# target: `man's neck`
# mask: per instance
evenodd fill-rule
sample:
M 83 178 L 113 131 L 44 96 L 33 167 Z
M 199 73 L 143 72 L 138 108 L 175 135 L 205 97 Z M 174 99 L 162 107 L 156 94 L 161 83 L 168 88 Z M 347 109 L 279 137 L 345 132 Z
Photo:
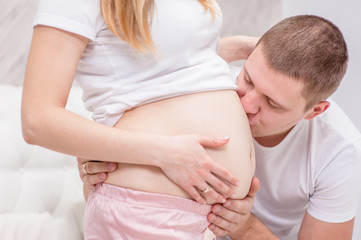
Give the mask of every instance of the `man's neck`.
M 292 128 L 283 133 L 269 136 L 259 137 L 255 137 L 255 139 L 258 143 L 259 144 L 265 147 L 274 147 L 281 143 L 283 140 L 289 133 L 293 128 L 292 126 Z

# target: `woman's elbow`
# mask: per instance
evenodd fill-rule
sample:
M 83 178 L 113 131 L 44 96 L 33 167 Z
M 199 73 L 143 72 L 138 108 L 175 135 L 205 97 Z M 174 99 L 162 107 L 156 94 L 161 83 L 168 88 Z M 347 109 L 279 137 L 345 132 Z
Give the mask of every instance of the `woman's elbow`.
M 21 120 L 22 134 L 24 139 L 26 143 L 33 145 L 36 145 L 37 143 L 38 136 L 40 132 L 40 124 L 38 116 L 37 115 L 33 113 L 29 113 L 29 111 L 25 110 L 22 109 L 21 116 Z
M 32 124 L 30 124 L 29 120 L 24 120 L 24 117 L 22 117 L 21 124 L 22 130 L 22 134 L 24 139 L 26 143 L 31 144 L 35 144 L 35 139 L 34 128 Z

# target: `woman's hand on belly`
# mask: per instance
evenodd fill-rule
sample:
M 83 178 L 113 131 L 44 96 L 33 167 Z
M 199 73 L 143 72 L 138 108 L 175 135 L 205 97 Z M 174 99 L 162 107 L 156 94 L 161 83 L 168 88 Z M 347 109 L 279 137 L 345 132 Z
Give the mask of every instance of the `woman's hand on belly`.
M 179 135 L 172 138 L 172 145 L 167 145 L 167 150 L 161 153 L 156 151 L 155 155 L 161 160 L 159 166 L 167 177 L 189 194 L 192 198 L 201 203 L 207 203 L 203 194 L 208 197 L 219 203 L 225 202 L 226 198 L 232 197 L 235 191 L 213 174 L 215 174 L 234 185 L 238 185 L 238 180 L 226 169 L 212 160 L 206 152 L 204 148 L 217 148 L 226 145 L 230 139 L 226 138 L 218 138 L 193 135 Z M 86 200 L 88 193 L 92 188 L 96 184 L 106 180 L 99 178 L 100 174 L 104 175 L 114 170 L 105 169 L 104 167 L 112 163 L 101 162 L 82 159 L 78 159 L 78 167 L 80 175 L 85 187 L 83 192 Z M 212 185 L 206 193 L 201 192 L 209 186 L 208 184 Z M 86 169 L 83 167 L 86 162 Z M 169 147 L 172 148 L 169 152 Z M 185 154 L 185 149 L 188 154 Z
M 206 200 L 202 194 L 213 199 L 217 202 L 222 203 L 226 201 L 226 198 L 231 198 L 235 196 L 235 191 L 223 181 L 226 181 L 233 185 L 237 186 L 239 183 L 238 179 L 228 170 L 211 159 L 204 148 L 215 148 L 223 146 L 228 143 L 229 139 L 226 137 L 217 139 L 217 138 L 194 135 L 180 135 L 173 137 L 173 146 L 167 145 L 167 148 L 173 148 L 173 151 L 164 151 L 164 153 L 173 153 L 168 156 L 163 156 L 160 154 L 164 160 L 160 163 L 159 167 L 162 169 L 166 176 L 188 193 L 192 198 L 201 203 L 206 203 Z M 183 153 L 185 148 L 189 154 L 188 156 Z

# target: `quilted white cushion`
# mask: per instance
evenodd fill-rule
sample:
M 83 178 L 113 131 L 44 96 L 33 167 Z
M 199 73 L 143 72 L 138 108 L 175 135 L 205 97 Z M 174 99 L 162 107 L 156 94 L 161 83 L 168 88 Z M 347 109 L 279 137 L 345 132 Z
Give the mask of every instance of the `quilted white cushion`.
M 26 239 L 43 240 L 60 239 L 75 240 L 82 239 L 82 220 L 85 202 L 83 198 L 81 181 L 79 177 L 75 158 L 39 147 L 26 144 L 23 139 L 21 131 L 20 108 L 22 88 L 8 85 L 0 85 L 0 94 L 2 101 L 0 101 L 0 205 L 0 235 L 2 240 Z M 71 92 L 67 108 L 89 118 L 89 113 L 84 110 L 81 99 L 81 91 L 78 87 L 74 87 Z

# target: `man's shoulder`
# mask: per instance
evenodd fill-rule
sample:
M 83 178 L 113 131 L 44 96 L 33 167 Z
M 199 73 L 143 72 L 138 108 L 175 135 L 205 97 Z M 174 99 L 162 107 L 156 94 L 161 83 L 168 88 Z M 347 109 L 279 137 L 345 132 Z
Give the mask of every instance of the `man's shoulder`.
M 331 104 L 328 110 L 310 121 L 306 121 L 304 125 L 305 128 L 300 131 L 307 132 L 307 147 L 309 152 L 309 156 L 316 165 L 320 166 L 324 166 L 328 165 L 330 161 L 337 162 L 345 162 L 345 158 L 347 158 L 350 166 L 354 165 L 358 165 L 361 160 L 361 134 L 349 118 L 335 102 L 331 100 Z
M 341 141 L 353 142 L 357 141 L 361 139 L 361 134 L 352 121 L 336 102 L 330 99 L 329 98 L 330 106 L 326 111 L 315 118 L 309 121 L 309 124 L 312 129 L 311 134 L 318 135 L 322 138 L 326 140 L 325 137 L 332 138 L 337 138 Z

